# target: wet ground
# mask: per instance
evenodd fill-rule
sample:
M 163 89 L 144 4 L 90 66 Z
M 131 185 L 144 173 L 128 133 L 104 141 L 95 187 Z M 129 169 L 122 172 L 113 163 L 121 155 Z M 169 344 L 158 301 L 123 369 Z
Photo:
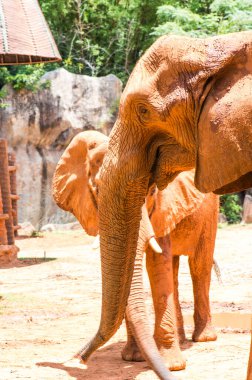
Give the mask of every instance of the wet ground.
M 47 233 L 42 237 L 17 240 L 20 250 L 20 261 L 14 266 L 0 270 L 0 380 L 28 379 L 37 380 L 85 379 L 90 380 L 155 380 L 156 376 L 145 363 L 122 362 L 120 355 L 125 339 L 125 329 L 123 325 L 116 335 L 106 346 L 98 351 L 90 360 L 86 369 L 78 365 L 70 367 L 66 362 L 95 332 L 99 323 L 101 290 L 99 252 L 91 247 L 93 238 L 87 236 L 81 231 L 66 231 L 62 232 Z M 215 255 L 221 270 L 223 283 L 219 284 L 213 272 L 211 294 L 213 318 L 218 334 L 217 342 L 195 343 L 189 340 L 183 347 L 183 352 L 187 360 L 187 369 L 176 373 L 177 378 L 183 380 L 241 380 L 245 378 L 250 338 L 249 331 L 252 302 L 252 225 L 227 227 L 218 230 L 218 234 Z M 183 256 L 180 271 L 180 292 L 185 318 L 187 337 L 191 337 L 193 307 L 191 282 L 186 257 Z M 147 307 L 152 307 L 146 276 L 146 285 Z

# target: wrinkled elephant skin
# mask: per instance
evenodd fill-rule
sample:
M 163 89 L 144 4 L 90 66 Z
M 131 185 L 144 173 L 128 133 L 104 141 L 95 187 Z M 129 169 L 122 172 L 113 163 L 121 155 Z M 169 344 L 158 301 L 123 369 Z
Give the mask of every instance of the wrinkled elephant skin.
M 154 182 L 161 191 L 174 179 L 179 172 L 196 168 L 195 183 L 200 191 L 223 193 L 241 190 L 252 186 L 252 101 L 252 32 L 248 31 L 202 39 L 195 39 L 183 36 L 164 36 L 157 40 L 139 60 L 129 79 L 121 99 L 118 118 L 110 136 L 109 148 L 103 164 L 99 192 L 99 204 L 103 290 L 102 312 L 100 326 L 95 337 L 89 343 L 83 353 L 86 360 L 98 347 L 103 345 L 117 330 L 123 319 L 130 290 L 134 267 L 134 262 L 139 243 L 138 239 L 142 207 L 150 185 Z M 115 266 L 121 270 L 112 270 Z
M 196 39 L 183 36 L 164 36 L 157 40 L 138 61 L 129 79 L 121 98 L 118 118 L 111 132 L 108 151 L 103 162 L 99 190 L 99 228 L 101 240 L 102 282 L 103 295 L 100 325 L 95 336 L 86 346 L 82 353 L 83 360 L 87 360 L 92 353 L 107 342 L 115 333 L 123 320 L 130 291 L 136 254 L 141 245 L 139 231 L 143 205 L 150 185 L 155 183 L 161 191 L 182 171 L 196 168 L 195 181 L 196 187 L 203 192 L 227 193 L 252 187 L 252 54 L 252 32 L 248 31 L 201 39 Z
M 146 209 L 152 225 L 153 233 L 157 237 L 163 250 L 163 254 L 156 253 L 150 245 L 144 245 L 142 251 L 146 250 L 147 254 L 146 262 L 152 291 L 155 313 L 155 339 L 167 366 L 174 371 L 185 367 L 185 362 L 180 352 L 174 313 L 172 266 L 174 274 L 174 282 L 175 308 L 177 312 L 177 323 L 180 342 L 185 339 L 183 321 L 178 294 L 178 277 L 179 255 L 183 254 L 188 255 L 194 290 L 195 306 L 195 330 L 192 337 L 196 341 L 207 341 L 216 339 L 216 335 L 211 325 L 211 318 L 209 300 L 209 291 L 215 239 L 216 235 L 218 207 L 218 196 L 211 194 L 204 195 L 196 189 L 193 182 L 194 170 L 180 174 L 164 191 L 158 191 L 155 185 L 151 187 L 146 198 Z M 90 180 L 93 185 L 91 193 L 98 194 L 100 169 L 107 147 L 103 144 L 106 137 L 97 132 L 84 132 L 76 136 L 64 153 L 60 161 L 55 174 L 54 189 L 55 198 L 59 206 L 82 218 L 89 227 L 88 231 L 98 231 L 98 209 L 95 216 L 83 207 L 82 193 L 89 195 L 86 188 L 90 185 Z M 141 361 L 143 357 L 130 327 L 133 323 L 129 316 L 126 321 L 128 340 L 121 356 L 126 360 Z M 72 154 L 80 167 L 86 167 L 86 173 L 82 172 L 82 185 L 80 176 L 75 182 L 69 181 L 68 177 L 72 178 L 72 163 L 68 165 Z M 61 187 L 63 183 L 73 187 L 71 190 L 75 196 L 74 200 L 82 200 L 78 203 L 68 200 L 69 190 L 67 186 Z M 138 280 L 135 295 L 139 304 L 140 295 L 143 291 Z M 141 335 L 143 327 L 137 320 L 140 332 L 136 331 L 137 335 Z M 143 251 L 140 255 L 140 266 L 142 266 Z M 86 146 L 90 147 L 84 156 L 83 151 Z M 144 318 L 141 314 L 140 319 L 145 324 Z M 95 202 L 99 204 L 99 196 Z M 96 138 L 96 143 L 90 144 Z M 62 199 L 67 200 L 62 204 Z M 171 251 L 173 255 L 173 267 Z M 142 273 L 138 273 L 139 279 Z M 68 161 L 64 159 L 67 155 Z M 170 240 L 172 249 L 170 251 Z

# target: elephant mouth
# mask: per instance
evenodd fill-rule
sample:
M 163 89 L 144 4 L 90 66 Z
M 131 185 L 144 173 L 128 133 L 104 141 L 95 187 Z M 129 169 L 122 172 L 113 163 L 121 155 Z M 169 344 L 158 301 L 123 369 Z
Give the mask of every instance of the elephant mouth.
M 97 186 L 93 186 L 92 182 L 91 184 L 91 179 L 89 179 L 88 184 L 88 189 L 94 206 L 98 213 L 98 195 L 99 191 Z

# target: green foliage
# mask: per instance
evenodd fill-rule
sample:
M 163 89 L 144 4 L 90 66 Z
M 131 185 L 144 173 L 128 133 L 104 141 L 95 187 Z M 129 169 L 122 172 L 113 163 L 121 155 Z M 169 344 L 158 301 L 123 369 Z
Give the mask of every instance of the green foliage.
M 7 91 L 5 89 L 1 89 L 0 92 L 0 109 L 3 109 L 7 107 L 8 105 L 8 103 L 5 103 L 4 100 L 7 95 Z
M 153 38 L 150 34 L 151 29 L 156 23 L 157 18 L 156 11 L 158 6 L 162 5 L 163 0 L 155 0 L 151 1 L 147 0 L 76 0 L 60 1 L 54 0 L 40 0 L 41 7 L 48 21 L 57 43 L 63 59 L 63 65 L 69 70 L 73 72 L 99 76 L 108 74 L 112 72 L 124 80 L 128 77 L 130 71 L 141 54 L 152 42 Z
M 38 83 L 40 78 L 46 71 L 62 66 L 73 73 L 101 76 L 111 73 L 115 74 L 125 83 L 137 60 L 158 36 L 168 33 L 196 36 L 204 36 L 252 29 L 252 0 L 115 0 L 39 0 L 41 7 L 56 41 L 63 59 L 62 63 L 18 67 L 0 68 L 0 88 L 6 83 L 11 83 L 17 91 L 25 87 L 35 92 L 39 87 Z
M 161 23 L 157 28 L 156 26 L 151 34 L 155 36 L 158 36 L 169 33 L 178 34 L 184 34 L 197 35 L 197 31 L 202 23 L 202 19 L 199 15 L 194 13 L 190 10 L 185 8 L 175 7 L 171 5 L 165 5 L 158 8 L 157 13 L 158 19 Z
M 11 84 L 14 89 L 18 91 L 18 90 L 27 89 L 35 92 L 36 91 L 42 88 L 47 88 L 51 85 L 48 81 L 42 82 L 44 83 L 39 82 L 40 78 L 44 75 L 46 71 L 45 72 L 44 64 L 40 64 L 36 65 L 13 66 L 7 69 L 6 67 L 0 69 L 0 88 L 5 84 Z
M 238 195 L 234 194 L 225 194 L 227 195 L 222 195 L 220 199 L 220 212 L 224 214 L 226 216 L 228 223 L 232 224 L 233 223 L 239 223 L 241 220 L 241 214 L 242 208 L 239 203 L 239 199 Z
M 252 2 L 249 0 L 242 1 L 232 0 L 196 1 L 192 0 L 190 1 L 166 1 L 166 4 L 158 8 L 157 13 L 159 22 L 158 26 L 153 28 L 152 35 L 156 36 L 160 36 L 171 32 L 177 34 L 187 34 L 192 36 L 201 37 L 239 31 L 252 29 Z
M 96 76 L 101 76 L 113 73 L 125 82 L 137 60 L 145 49 L 153 42 L 154 37 L 149 34 L 157 21 L 156 9 L 165 2 L 161 0 L 67 0 L 39 0 L 40 4 L 60 51 L 63 61 L 60 65 L 55 63 L 54 67 L 62 66 L 71 72 Z M 13 74 L 13 69 L 8 70 L 12 77 L 7 76 L 5 83 L 13 83 L 16 89 L 36 87 L 36 82 L 39 78 L 41 72 L 37 75 L 27 67 L 23 69 L 18 67 Z M 52 68 L 52 65 L 45 65 L 43 70 L 47 71 Z M 29 75 L 34 77 L 28 80 Z M 1 77 L 0 73 L 0 80 L 2 85 Z
M 36 230 L 32 232 L 30 236 L 31 237 L 43 237 L 43 233 L 39 231 Z

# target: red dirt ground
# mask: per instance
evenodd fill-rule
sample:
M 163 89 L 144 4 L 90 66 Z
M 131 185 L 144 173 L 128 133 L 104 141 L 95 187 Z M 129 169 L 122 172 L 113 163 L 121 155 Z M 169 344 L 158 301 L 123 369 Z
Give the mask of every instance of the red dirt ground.
M 125 327 L 123 326 L 108 344 L 92 356 L 86 369 L 78 365 L 71 367 L 66 363 L 95 332 L 99 323 L 101 294 L 99 251 L 91 248 L 93 238 L 87 236 L 81 231 L 48 232 L 42 238 L 19 239 L 16 244 L 20 247 L 19 257 L 23 259 L 11 267 L 0 269 L 0 323 L 1 327 L 0 344 L 0 380 L 28 379 L 41 380 L 85 379 L 90 380 L 153 380 L 157 378 L 145 363 L 122 362 L 120 355 L 125 339 Z M 193 343 L 190 339 L 183 347 L 183 352 L 187 360 L 187 369 L 176 373 L 177 378 L 181 380 L 240 380 L 245 379 L 250 337 L 249 331 L 252 300 L 252 225 L 219 228 L 215 256 L 221 269 L 223 285 L 219 284 L 213 272 L 211 297 L 214 319 L 217 326 L 218 338 L 217 342 L 201 343 Z M 192 330 L 192 317 L 193 310 L 191 282 L 187 264 L 187 259 L 183 256 L 180 273 L 180 294 L 186 322 L 187 337 L 190 338 Z M 146 288 L 147 306 L 151 311 L 151 300 L 146 276 Z

